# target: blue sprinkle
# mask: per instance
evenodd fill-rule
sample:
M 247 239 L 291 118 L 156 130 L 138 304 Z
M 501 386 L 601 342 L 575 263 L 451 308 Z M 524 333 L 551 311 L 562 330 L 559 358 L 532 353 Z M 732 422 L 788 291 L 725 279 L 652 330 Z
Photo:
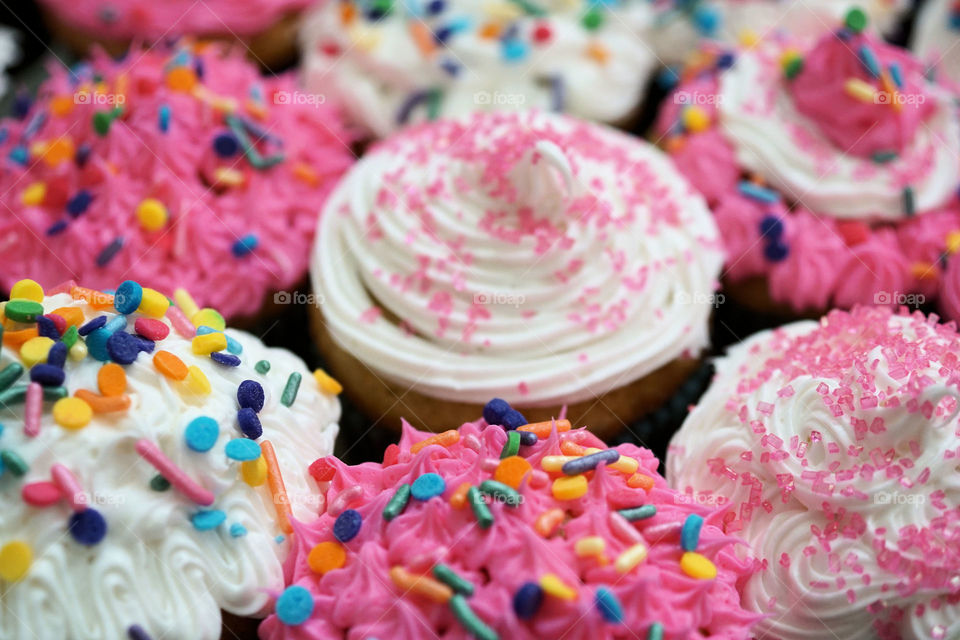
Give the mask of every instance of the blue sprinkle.
M 238 153 L 240 146 L 238 139 L 232 132 L 226 131 L 220 133 L 215 136 L 212 145 L 216 154 L 222 158 L 230 158 Z
M 47 364 L 60 368 L 64 367 L 68 351 L 67 346 L 62 342 L 58 342 L 53 345 L 48 353 L 47 360 Z
M 33 102 L 29 94 L 21 92 L 19 92 L 15 95 L 12 109 L 13 115 L 18 119 L 24 119 L 28 114 Z
M 442 495 L 446 488 L 445 480 L 438 473 L 429 472 L 421 475 L 413 481 L 411 488 L 411 495 L 418 500 L 425 501 L 436 496 Z
M 122 315 L 118 315 L 107 321 L 104 329 L 111 334 L 116 333 L 114 332 L 125 330 L 127 325 L 127 321 L 126 317 Z
M 134 334 L 132 336 L 136 342 L 139 350 L 146 353 L 151 353 L 154 351 L 155 345 L 154 341 L 148 339 L 138 335 Z
M 237 397 L 240 408 L 249 408 L 258 413 L 264 407 L 264 392 L 262 387 L 258 382 L 251 380 L 245 380 L 238 385 Z
M 38 336 L 45 337 L 55 340 L 59 340 L 60 334 L 56 327 L 55 323 L 50 318 L 43 316 L 38 316 L 36 319 Z
M 761 237 L 769 237 L 770 239 L 777 240 L 781 238 L 784 232 L 784 227 L 783 223 L 779 217 L 773 214 L 767 214 L 761 221 L 759 225 L 759 229 Z
M 102 362 L 108 362 L 111 358 L 110 354 L 107 348 L 107 343 L 112 334 L 105 328 L 99 328 L 93 331 L 87 336 L 85 341 L 89 354 L 95 359 Z
M 91 192 L 85 189 L 81 189 L 66 202 L 66 211 L 71 217 L 76 218 L 85 213 L 89 206 L 92 202 L 93 196 Z
M 698 548 L 701 529 L 704 521 L 702 517 L 696 514 L 689 514 L 683 524 L 681 531 L 681 548 L 685 551 L 694 551 Z
M 242 257 L 249 254 L 256 249 L 259 243 L 257 236 L 251 233 L 244 236 L 238 240 L 233 244 L 231 249 L 234 256 L 237 257 Z
M 749 181 L 741 181 L 738 186 L 738 190 L 741 195 L 754 200 L 769 204 L 775 203 L 779 201 L 779 196 L 775 191 L 761 186 Z
M 527 431 L 518 431 L 520 438 L 520 444 L 523 446 L 532 446 L 538 442 L 538 437 L 535 433 Z
M 225 452 L 228 458 L 238 461 L 246 461 L 255 460 L 261 457 L 261 446 L 251 439 L 243 438 L 235 438 L 226 443 Z
M 717 58 L 715 64 L 718 69 L 723 70 L 733 67 L 736 58 L 733 52 L 728 51 L 720 54 Z
M 229 532 L 232 537 L 237 538 L 245 536 L 247 533 L 247 529 L 243 525 L 238 523 L 235 523 L 230 526 Z
M 130 626 L 127 630 L 127 636 L 129 640 L 151 640 L 150 635 L 140 626 L 135 624 Z
M 26 147 L 19 145 L 11 149 L 8 157 L 14 162 L 21 165 L 26 165 L 29 158 L 29 153 Z
M 513 430 L 528 423 L 523 414 L 516 410 L 511 408 L 502 416 L 501 425 L 506 429 Z
M 206 510 L 198 512 L 191 517 L 191 521 L 195 529 L 199 531 L 208 531 L 216 528 L 226 520 L 226 513 L 220 510 Z
M 106 342 L 106 349 L 111 359 L 115 362 L 122 365 L 128 365 L 133 363 L 136 359 L 140 352 L 140 348 L 139 341 L 132 335 L 123 331 L 119 331 L 109 336 Z
M 492 398 L 484 407 L 482 413 L 484 420 L 490 425 L 499 425 L 504 414 L 511 409 L 510 405 L 504 400 L 500 398 Z
M 102 541 L 107 532 L 107 524 L 103 517 L 97 510 L 88 507 L 87 509 L 72 514 L 68 523 L 68 529 L 75 541 L 82 545 L 91 546 L 95 545 Z
M 161 104 L 158 110 L 158 125 L 161 132 L 165 133 L 169 131 L 171 116 L 171 111 L 169 105 L 165 104 Z
M 561 469 L 565 475 L 578 475 L 594 469 L 601 463 L 613 463 L 620 459 L 620 453 L 615 449 L 607 449 L 579 457 L 564 463 Z
M 275 612 L 279 620 L 285 624 L 293 626 L 301 624 L 310 618 L 314 609 L 314 601 L 309 591 L 302 586 L 294 585 L 285 589 L 276 601 Z
M 33 366 L 30 371 L 30 380 L 43 386 L 54 387 L 62 385 L 65 379 L 65 373 L 62 368 L 49 364 L 40 363 Z
M 141 304 L 143 292 L 142 286 L 138 283 L 131 280 L 127 280 L 120 284 L 114 295 L 114 305 L 116 310 L 120 313 L 127 315 L 134 313 Z
M 360 513 L 353 509 L 347 509 L 338 516 L 334 524 L 333 531 L 334 536 L 339 542 L 344 543 L 348 542 L 358 535 L 362 526 L 362 517 Z
M 634 522 L 654 517 L 657 513 L 657 509 L 655 505 L 651 504 L 647 504 L 636 507 L 618 510 L 618 513 L 630 522 Z
M 286 540 L 285 536 L 281 535 L 277 535 L 274 539 L 277 544 L 281 544 Z
M 241 365 L 241 359 L 234 355 L 222 352 L 215 352 L 210 354 L 211 359 L 221 365 L 231 367 L 235 367 Z
M 445 10 L 446 6 L 445 0 L 431 0 L 427 3 L 426 10 L 427 14 L 435 16 L 441 13 Z
M 263 431 L 262 426 L 256 413 L 252 408 L 244 407 L 239 410 L 237 414 L 238 425 L 242 433 L 251 440 L 255 440 L 261 437 Z
M 505 60 L 510 62 L 522 60 L 527 57 L 529 48 L 526 42 L 518 39 L 509 39 L 502 42 L 502 54 Z
M 47 228 L 46 233 L 49 236 L 53 236 L 58 234 L 62 232 L 67 229 L 68 224 L 66 220 L 59 220 L 51 225 Z
M 77 148 L 75 153 L 74 160 L 78 167 L 84 167 L 92 153 L 92 147 L 87 143 L 82 143 Z
M 227 334 L 225 335 L 227 342 L 227 351 L 235 355 L 240 355 L 243 350 L 242 344 L 238 341 Z
M 902 89 L 904 88 L 904 81 L 902 69 L 898 62 L 891 62 L 888 67 L 891 78 L 897 87 L 897 88 Z
M 115 239 L 100 252 L 96 259 L 97 266 L 102 267 L 107 265 L 123 247 L 124 241 L 123 237 L 119 237 Z
M 513 607 L 518 618 L 525 620 L 531 619 L 539 610 L 543 601 L 543 590 L 538 584 L 531 582 L 526 582 L 516 592 L 513 599 Z
M 874 52 L 867 44 L 861 44 L 858 51 L 859 58 L 864 67 L 871 76 L 875 79 L 879 78 L 881 74 L 881 68 Z
M 617 624 L 622 623 L 623 619 L 623 610 L 621 605 L 615 594 L 605 587 L 601 586 L 597 588 L 595 596 L 596 605 L 604 619 L 609 622 Z
M 702 4 L 694 10 L 692 17 L 693 23 L 696 29 L 701 36 L 708 37 L 714 36 L 722 21 L 722 18 L 718 11 L 712 7 L 707 7 Z
M 461 68 L 459 64 L 454 60 L 448 58 L 444 58 L 440 63 L 440 67 L 451 77 L 456 77 L 459 75 Z
M 771 262 L 782 262 L 789 254 L 789 247 L 781 241 L 773 241 L 765 246 L 764 250 L 764 254 L 767 260 Z
M 216 420 L 207 416 L 200 416 L 193 419 L 187 426 L 184 433 L 187 446 L 194 451 L 203 453 L 208 451 L 213 447 L 217 440 L 219 435 L 219 427 Z

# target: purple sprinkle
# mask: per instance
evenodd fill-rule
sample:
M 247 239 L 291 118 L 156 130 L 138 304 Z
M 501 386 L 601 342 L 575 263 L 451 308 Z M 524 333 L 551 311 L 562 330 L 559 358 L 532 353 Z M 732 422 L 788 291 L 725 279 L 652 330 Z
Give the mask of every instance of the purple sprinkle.
M 252 408 L 244 407 L 239 410 L 237 414 L 238 425 L 240 429 L 246 437 L 255 440 L 262 436 L 262 426 L 256 413 Z
M 55 340 L 59 340 L 61 336 L 53 320 L 45 316 L 38 316 L 36 319 L 38 334 L 41 337 L 46 337 Z
M 608 463 L 616 462 L 620 458 L 620 453 L 614 449 L 608 449 L 583 456 L 567 462 L 562 466 L 562 472 L 566 475 L 577 475 L 596 468 L 601 462 Z
M 30 375 L 31 381 L 35 382 L 45 387 L 55 387 L 63 384 L 65 377 L 65 373 L 62 368 L 46 363 L 41 363 L 33 366 L 30 370 Z
M 47 360 L 47 364 L 52 365 L 56 367 L 63 368 L 65 363 L 68 351 L 66 344 L 58 341 L 51 348 L 48 353 Z
M 136 342 L 140 351 L 146 353 L 151 353 L 154 351 L 155 345 L 154 341 L 148 339 L 138 335 L 133 334 L 132 336 Z
M 210 354 L 211 359 L 220 364 L 225 366 L 234 367 L 241 365 L 241 359 L 235 355 L 224 352 L 215 352 Z
M 79 328 L 78 332 L 80 336 L 85 336 L 97 329 L 102 328 L 106 323 L 107 319 L 105 315 L 101 315 L 94 318 L 83 325 Z
M 121 236 L 115 239 L 100 252 L 96 259 L 97 266 L 102 267 L 106 266 L 123 247 L 124 243 L 124 239 Z
M 238 403 L 241 408 L 249 408 L 258 413 L 263 408 L 265 398 L 263 388 L 258 382 L 251 380 L 245 380 L 239 384 L 237 392 Z
M 49 237 L 50 236 L 56 235 L 62 232 L 67 228 L 68 224 L 66 220 L 59 220 L 51 225 L 47 228 L 46 233 Z
M 135 361 L 140 352 L 140 345 L 138 339 L 134 336 L 124 331 L 117 331 L 108 338 L 106 346 L 111 359 L 115 362 L 122 365 L 129 365 Z
M 127 635 L 130 640 L 151 640 L 149 635 L 140 625 L 134 624 L 129 627 L 127 631 Z

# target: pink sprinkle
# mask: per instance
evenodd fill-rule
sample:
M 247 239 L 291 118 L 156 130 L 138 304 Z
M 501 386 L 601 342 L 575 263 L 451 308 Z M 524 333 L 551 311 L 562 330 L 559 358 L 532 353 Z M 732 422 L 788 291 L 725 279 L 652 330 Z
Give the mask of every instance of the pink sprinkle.
M 54 463 L 51 468 L 51 475 L 53 480 L 69 503 L 74 511 L 81 512 L 87 510 L 87 498 L 79 482 L 72 472 L 60 463 Z
M 196 333 L 196 328 L 178 307 L 170 305 L 167 310 L 166 315 L 169 320 L 178 334 L 185 338 L 193 338 Z
M 341 491 L 328 505 L 327 513 L 333 517 L 337 517 L 346 510 L 349 504 L 363 497 L 363 489 L 361 485 L 353 485 Z
M 856 594 L 854 590 L 849 588 L 846 592 L 846 596 L 848 601 L 848 603 L 853 604 L 856 602 Z
M 767 415 L 773 414 L 774 405 L 768 402 L 760 401 L 757 405 L 757 411 L 762 414 Z
M 612 533 L 623 541 L 630 544 L 645 543 L 644 538 L 634 526 L 616 511 L 610 511 L 608 518 L 608 522 Z
M 784 398 L 793 396 L 795 392 L 791 385 L 787 385 L 778 391 L 778 397 Z
M 780 565 L 785 568 L 789 568 L 791 564 L 790 558 L 787 553 L 781 553 L 779 561 Z
M 55 504 L 61 500 L 63 495 L 59 487 L 52 482 L 41 481 L 27 484 L 22 487 L 21 494 L 24 501 L 31 506 L 40 507 L 45 507 Z
M 138 454 L 159 471 L 161 475 L 183 494 L 194 502 L 203 506 L 208 506 L 213 504 L 215 497 L 213 493 L 205 489 L 193 480 L 181 469 L 165 456 L 159 448 L 151 441 L 144 439 L 137 440 L 135 448 Z
M 27 388 L 25 403 L 24 432 L 26 436 L 31 438 L 35 437 L 39 434 L 40 430 L 42 410 L 42 388 L 40 384 L 35 382 L 30 382 Z
M 520 382 L 517 387 L 520 394 L 525 396 L 529 394 L 529 385 L 525 382 Z
M 383 311 L 378 307 L 371 307 L 362 313 L 360 317 L 360 321 L 369 324 L 375 322 L 379 318 Z

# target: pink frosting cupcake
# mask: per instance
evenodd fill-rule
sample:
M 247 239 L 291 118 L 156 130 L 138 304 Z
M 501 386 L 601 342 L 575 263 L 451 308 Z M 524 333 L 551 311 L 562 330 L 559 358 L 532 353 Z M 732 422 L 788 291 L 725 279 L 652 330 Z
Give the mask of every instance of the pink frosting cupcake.
M 260 627 L 261 639 L 386 638 L 412 640 L 440 637 L 525 640 L 539 638 L 593 639 L 634 637 L 656 639 L 745 638 L 759 617 L 742 610 L 737 586 L 753 568 L 736 556 L 737 539 L 720 534 L 720 514 L 671 491 L 657 471 L 658 461 L 650 451 L 626 444 L 610 449 L 585 429 L 571 429 L 567 420 L 506 429 L 480 421 L 435 435 L 405 425 L 399 445 L 389 446 L 382 462 L 349 467 L 331 456 L 317 460 L 310 469 L 316 479 L 330 482 L 324 512 L 312 524 L 294 523 L 294 549 L 285 569 L 287 588 L 276 598 L 275 611 Z M 490 421 L 502 420 L 510 406 L 495 400 L 484 411 Z
M 23 117 L 4 120 L 0 134 L 0 191 L 7 194 L 4 215 L 0 216 L 0 248 L 5 258 L 0 284 L 5 289 L 28 275 L 49 286 L 71 278 L 101 289 L 130 278 L 170 295 L 176 285 L 186 287 L 201 306 L 217 307 L 227 317 L 255 314 L 269 293 L 296 285 L 304 276 L 317 215 L 333 183 L 352 162 L 348 136 L 334 107 L 300 99 L 291 76 L 263 78 L 243 58 L 214 46 L 202 47 L 182 43 L 172 48 L 142 52 L 117 62 L 101 53 L 70 70 L 56 67 Z
M 751 301 L 757 306 L 782 305 L 792 312 L 821 312 L 833 306 L 849 308 L 855 304 L 921 304 L 938 295 L 949 297 L 950 278 L 944 278 L 945 261 L 959 245 L 960 215 L 956 192 L 960 170 L 960 125 L 951 91 L 926 77 L 924 66 L 906 51 L 883 42 L 865 30 L 865 16 L 857 10 L 849 12 L 843 26 L 806 48 L 776 37 L 737 51 L 705 50 L 684 73 L 681 84 L 661 114 L 658 127 L 680 169 L 707 198 L 717 216 L 728 254 L 725 276 L 735 293 L 738 284 L 761 279 L 769 296 Z

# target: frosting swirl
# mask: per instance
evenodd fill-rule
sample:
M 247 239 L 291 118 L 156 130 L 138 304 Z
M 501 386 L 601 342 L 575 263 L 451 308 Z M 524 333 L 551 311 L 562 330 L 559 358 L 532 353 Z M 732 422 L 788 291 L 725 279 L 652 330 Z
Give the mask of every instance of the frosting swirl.
M 955 84 L 960 81 L 960 52 L 956 45 L 960 32 L 960 13 L 952 0 L 929 0 L 921 6 L 916 19 L 912 35 L 911 47 L 919 58 L 936 70 L 937 74 Z

